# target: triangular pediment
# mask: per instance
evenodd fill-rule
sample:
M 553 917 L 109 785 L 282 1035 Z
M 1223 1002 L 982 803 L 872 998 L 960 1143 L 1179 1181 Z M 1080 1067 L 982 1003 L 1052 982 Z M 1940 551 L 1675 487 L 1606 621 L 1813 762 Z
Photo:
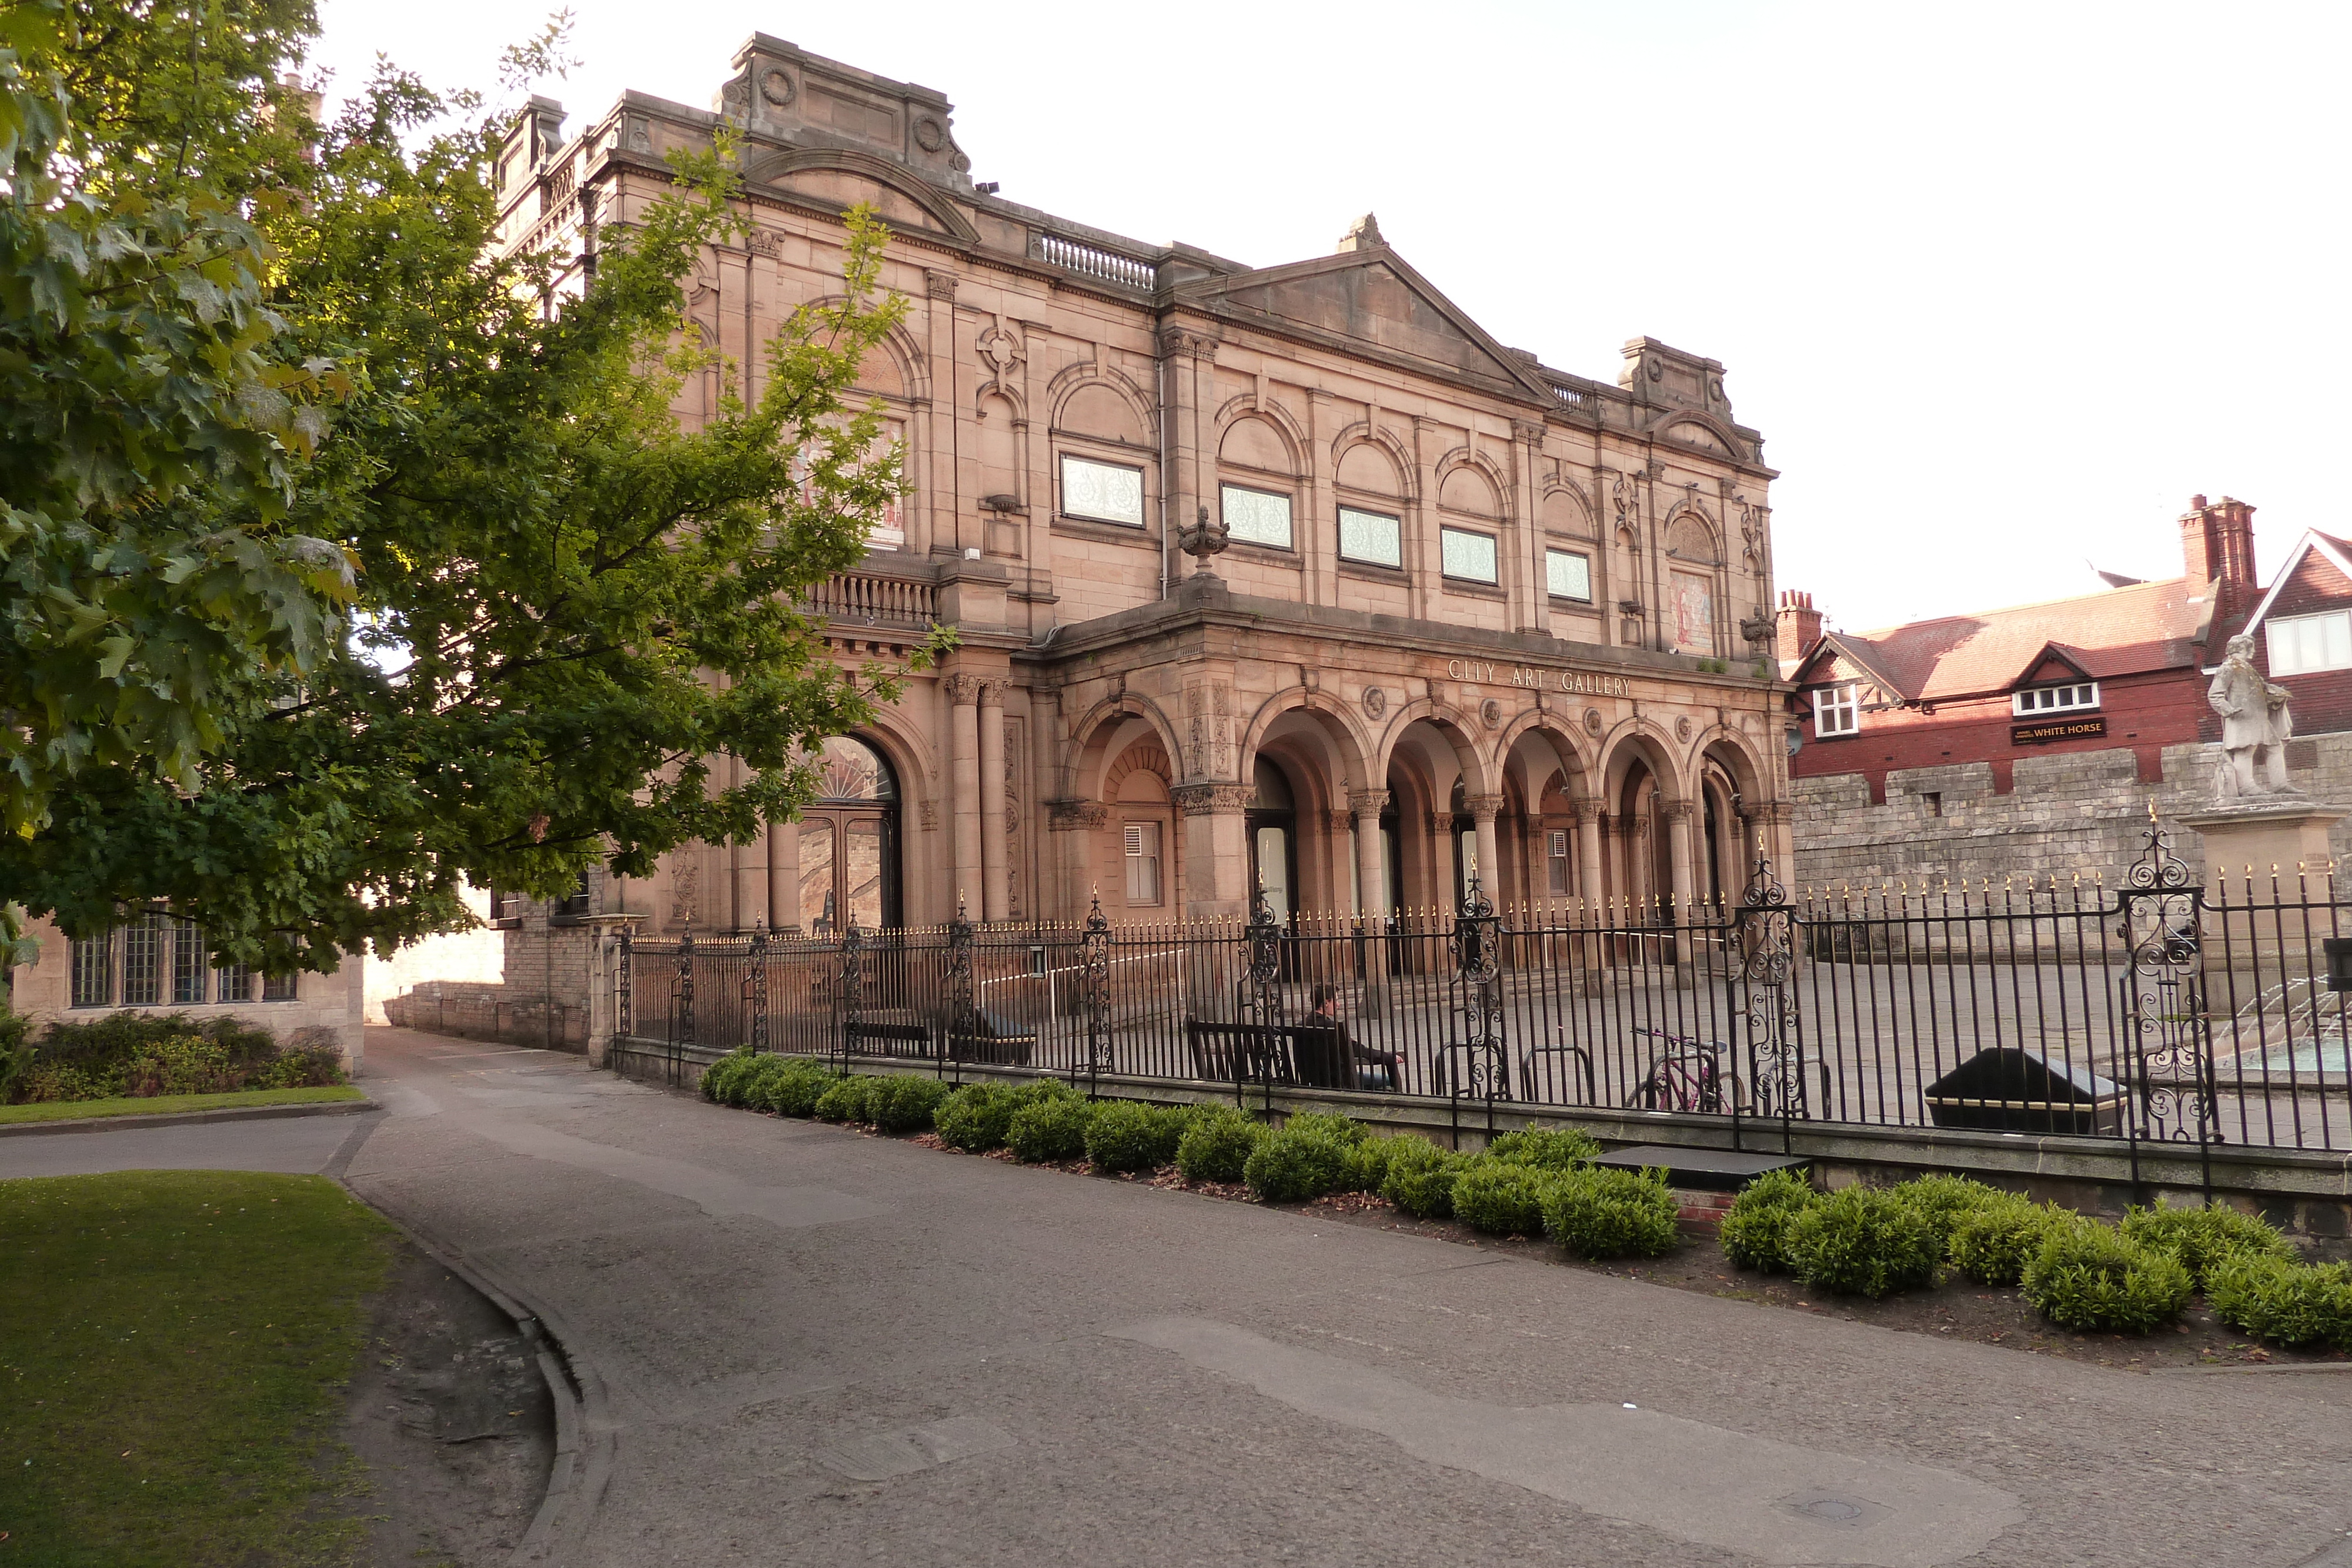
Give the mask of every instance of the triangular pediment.
M 1274 268 L 1201 280 L 1179 287 L 1179 296 L 1190 303 L 1263 317 L 1486 382 L 1510 384 L 1542 398 L 1551 395 L 1531 368 L 1522 364 L 1385 245 Z

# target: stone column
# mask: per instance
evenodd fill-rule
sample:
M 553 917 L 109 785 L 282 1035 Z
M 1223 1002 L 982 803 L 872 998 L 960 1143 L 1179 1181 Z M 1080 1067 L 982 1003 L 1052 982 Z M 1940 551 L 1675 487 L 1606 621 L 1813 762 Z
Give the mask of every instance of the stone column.
M 1686 800 L 1661 800 L 1659 812 L 1667 834 L 1672 884 L 1671 891 L 1678 919 L 1685 919 L 1693 901 L 1693 862 L 1691 841 L 1694 814 L 1692 803 Z
M 770 899 L 770 858 L 772 838 L 765 827 L 750 843 L 730 845 L 730 869 L 732 873 L 734 929 L 747 932 L 761 925 L 773 925 Z
M 1432 812 L 1429 818 L 1433 905 L 1441 914 L 1456 910 L 1459 904 L 1458 884 L 1460 881 L 1456 867 L 1454 834 L 1454 815 L 1451 811 Z
M 1353 790 L 1349 797 L 1355 825 L 1359 891 L 1358 914 L 1377 918 L 1388 914 L 1388 885 L 1383 861 L 1380 818 L 1388 802 L 1389 791 L 1383 789 Z
M 1603 817 L 1597 802 L 1587 800 L 1572 801 L 1579 861 L 1579 884 L 1577 891 L 1588 910 L 1598 912 L 1604 888 L 1601 843 Z
M 1244 919 L 1249 913 L 1252 891 L 1247 885 L 1246 808 L 1254 791 L 1247 786 L 1231 783 L 1192 783 L 1175 786 L 1171 791 L 1176 806 L 1185 877 L 1184 917 L 1188 919 Z
M 1000 680 L 982 682 L 978 700 L 977 735 L 979 767 L 978 792 L 982 863 L 982 918 L 992 923 L 1009 918 L 1009 836 L 1005 829 L 1006 787 L 1003 709 L 1004 685 Z
M 968 906 L 977 902 L 982 890 L 982 868 L 979 723 L 977 705 L 981 682 L 966 673 L 949 674 L 944 683 L 950 703 L 950 793 L 954 873 L 954 883 L 944 904 L 952 914 L 960 904 Z
M 1498 852 L 1496 820 L 1504 803 L 1504 796 L 1496 794 L 1469 796 L 1465 802 L 1473 818 L 1476 848 L 1476 871 L 1484 894 L 1500 908 L 1504 889 L 1502 873 L 1503 863 Z
M 769 917 L 772 930 L 798 932 L 801 928 L 799 899 L 800 826 L 796 821 L 770 821 L 765 834 L 768 845 L 768 897 Z
M 1048 857 L 1059 885 L 1054 907 L 1066 911 L 1076 909 L 1079 919 L 1090 913 L 1092 899 L 1100 891 L 1090 866 L 1093 837 L 1108 823 L 1108 809 L 1103 803 L 1072 799 L 1055 799 L 1046 802 L 1051 847 Z M 1114 907 L 1123 907 L 1123 889 L 1115 890 Z

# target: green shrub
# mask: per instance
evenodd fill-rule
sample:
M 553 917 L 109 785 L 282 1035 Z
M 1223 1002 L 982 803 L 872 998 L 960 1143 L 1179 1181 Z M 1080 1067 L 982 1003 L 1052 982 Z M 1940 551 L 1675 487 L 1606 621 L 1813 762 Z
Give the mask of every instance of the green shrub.
M 2023 1271 L 2021 1293 L 2052 1322 L 2074 1330 L 2143 1333 L 2175 1317 L 2191 1296 L 2195 1284 L 2189 1270 L 2175 1253 L 2141 1245 L 2115 1228 L 2090 1222 L 2054 1226 Z
M 755 1086 L 745 1092 L 744 1103 L 750 1107 L 789 1117 L 806 1118 L 813 1116 L 817 1100 L 838 1081 L 832 1070 L 821 1061 L 807 1058 L 770 1058 L 779 1065 L 763 1071 Z
M 706 1069 L 699 1085 L 700 1092 L 706 1100 L 718 1103 L 731 1103 L 730 1093 L 734 1082 L 749 1071 L 756 1061 L 747 1046 L 722 1057 Z
M 978 1155 L 1003 1145 L 1013 1113 L 1020 1108 L 1008 1091 L 993 1083 L 981 1082 L 965 1085 L 950 1092 L 934 1113 L 934 1125 L 942 1141 L 951 1147 Z
M 1659 1256 L 1674 1249 L 1679 1240 L 1677 1205 L 1662 1171 L 1591 1168 L 1557 1175 L 1543 1185 L 1542 1224 L 1545 1235 L 1572 1252 L 1589 1259 Z M 1457 1185 L 1457 1207 L 1462 1191 Z
M 1947 1238 L 1946 1256 L 1968 1278 L 1983 1285 L 2013 1287 L 2019 1283 L 2026 1268 L 2053 1227 L 2081 1223 L 2081 1217 L 2053 1205 L 2036 1204 L 2022 1197 L 2003 1194 L 2000 1198 L 1958 1215 Z
M 1602 1151 L 1597 1141 L 1580 1129 L 1528 1129 L 1506 1134 L 1494 1140 L 1486 1154 L 1496 1161 L 1559 1172 L 1582 1169 Z
M 1370 1137 L 1370 1130 L 1361 1124 L 1342 1114 L 1323 1113 L 1305 1113 L 1291 1116 L 1281 1130 L 1300 1135 L 1321 1138 L 1345 1147 L 1353 1145 Z
M 1008 1098 L 1016 1108 L 1046 1100 L 1084 1098 L 1069 1084 L 1059 1078 L 1045 1077 L 1004 1090 Z
M 1394 1137 L 1369 1136 L 1357 1142 L 1349 1149 L 1346 1167 L 1339 1190 L 1381 1195 L 1384 1186 L 1391 1161 L 1402 1141 Z
M 1266 1127 L 1233 1107 L 1218 1107 L 1197 1114 L 1180 1137 L 1176 1157 L 1178 1169 L 1187 1182 L 1230 1183 L 1242 1181 L 1248 1158 L 1271 1136 Z
M 1276 1132 L 1249 1155 L 1243 1166 L 1243 1179 L 1254 1196 L 1266 1202 L 1307 1202 L 1337 1189 L 1347 1175 L 1351 1146 L 1320 1126 L 1299 1127 L 1292 1125 Z
M 349 1082 L 339 1048 L 323 1044 L 289 1049 L 278 1056 L 247 1081 L 250 1087 L 276 1089 L 339 1085 Z
M 1458 1174 L 1471 1163 L 1469 1157 L 1445 1151 L 1417 1136 L 1402 1136 L 1393 1140 L 1399 1146 L 1390 1153 L 1387 1171 L 1380 1194 L 1404 1213 L 1424 1219 L 1444 1219 L 1453 1217 L 1454 1186 Z
M 1719 1242 L 1726 1255 L 1737 1265 L 1770 1273 L 1788 1273 L 1794 1268 L 1789 1251 L 1790 1230 L 1796 1218 L 1820 1199 L 1807 1176 L 1791 1169 L 1772 1170 L 1748 1184 L 1738 1194 L 1719 1225 Z
M 730 1074 L 725 1088 L 725 1103 L 752 1110 L 765 1111 L 772 1084 L 787 1071 L 786 1059 L 771 1054 L 762 1054 L 751 1059 L 746 1066 Z M 723 1060 L 709 1071 L 717 1071 L 727 1063 Z
M 1902 1182 L 1891 1190 L 1931 1221 L 1938 1236 L 1948 1240 L 1954 1225 L 1965 1215 L 2007 1196 L 2000 1189 L 1970 1178 L 1950 1175 L 1934 1175 Z
M 1097 1106 L 1081 1097 L 1066 1093 L 1033 1096 L 1015 1109 L 1007 1126 L 1005 1141 L 1017 1158 L 1026 1163 L 1076 1160 L 1086 1155 L 1087 1133 Z M 1034 1083 L 1015 1092 L 1015 1098 L 1034 1087 Z
M 1543 1226 L 1542 1202 L 1549 1173 L 1535 1166 L 1483 1157 L 1471 1159 L 1457 1175 L 1451 1196 L 1454 1217 L 1475 1230 L 1497 1235 L 1525 1235 L 1538 1233 Z
M 2248 1255 L 2293 1261 L 2298 1257 L 2293 1246 L 2280 1231 L 2260 1218 L 2226 1207 L 2158 1207 L 2153 1209 L 2131 1208 L 2122 1223 L 2122 1232 L 2139 1245 L 2176 1254 L 2200 1288 L 2205 1285 L 2210 1270 L 2228 1257 Z
M 838 1078 L 817 1097 L 813 1113 L 818 1120 L 835 1123 L 865 1123 L 872 1120 L 869 1102 L 874 1088 L 880 1081 L 866 1075 Z
M 2293 1262 L 2264 1251 L 2242 1251 L 2214 1261 L 2207 1276 L 2206 1291 L 2212 1309 L 2221 1321 L 2257 1338 L 2290 1347 L 2326 1343 L 2340 1349 L 2352 1349 L 2352 1267 L 2343 1263 L 2315 1265 Z
M 936 1111 L 950 1092 L 949 1085 L 934 1078 L 902 1075 L 878 1079 L 868 1098 L 868 1116 L 880 1132 L 893 1135 L 931 1130 Z
M 1790 1223 L 1785 1249 L 1794 1274 L 1803 1282 L 1839 1292 L 1874 1297 L 1931 1284 L 1944 1251 L 1944 1238 L 1933 1218 L 1895 1191 L 1856 1185 L 1840 1190 L 1801 1210 Z
M 1151 1171 L 1174 1160 L 1179 1144 L 1192 1117 L 1187 1110 L 1156 1107 L 1134 1102 L 1108 1102 L 1098 1106 L 1087 1133 L 1086 1155 L 1096 1169 L 1110 1172 Z

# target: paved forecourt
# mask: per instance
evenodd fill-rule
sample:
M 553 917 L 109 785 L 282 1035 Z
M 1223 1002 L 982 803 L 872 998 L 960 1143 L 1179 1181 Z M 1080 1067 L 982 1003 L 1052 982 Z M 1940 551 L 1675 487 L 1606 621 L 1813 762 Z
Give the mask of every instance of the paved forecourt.
M 202 1138 L 218 1164 L 338 1170 L 359 1193 L 542 1313 L 574 1354 L 589 1389 L 585 1509 L 568 1510 L 550 1560 L 587 1564 L 793 1563 L 869 1557 L 911 1564 L 1514 1562 L 1661 1564 L 2288 1564 L 2333 1560 L 2352 1518 L 2339 1484 L 2352 1460 L 2352 1377 L 2330 1375 L 2146 1376 L 1804 1316 L 1298 1216 L 930 1151 L 817 1124 L 776 1122 L 588 1071 L 576 1057 L 374 1030 L 366 1084 L 388 1110 L 351 1122 L 246 1124 L 6 1141 L 0 1176 L 54 1169 L 70 1141 L 76 1167 L 194 1163 Z

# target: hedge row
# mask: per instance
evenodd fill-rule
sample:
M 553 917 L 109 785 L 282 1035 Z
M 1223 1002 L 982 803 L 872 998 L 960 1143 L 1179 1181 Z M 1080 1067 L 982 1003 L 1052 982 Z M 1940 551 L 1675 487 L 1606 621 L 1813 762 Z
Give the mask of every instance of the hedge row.
M 2285 1237 L 2261 1218 L 2227 1208 L 2134 1208 L 2116 1226 L 1958 1176 L 1929 1176 L 1883 1188 L 1855 1186 L 1825 1196 L 1789 1173 L 1774 1173 L 1749 1184 L 1721 1224 L 1720 1243 L 1732 1261 L 1831 1291 L 1873 1297 L 1931 1285 L 1945 1265 L 1979 1284 L 2016 1287 L 2052 1322 L 2074 1330 L 2144 1333 L 2174 1320 L 2200 1289 L 2221 1321 L 2256 1337 L 2289 1345 L 2328 1344 L 2352 1349 L 2352 1267 L 2304 1264 Z

